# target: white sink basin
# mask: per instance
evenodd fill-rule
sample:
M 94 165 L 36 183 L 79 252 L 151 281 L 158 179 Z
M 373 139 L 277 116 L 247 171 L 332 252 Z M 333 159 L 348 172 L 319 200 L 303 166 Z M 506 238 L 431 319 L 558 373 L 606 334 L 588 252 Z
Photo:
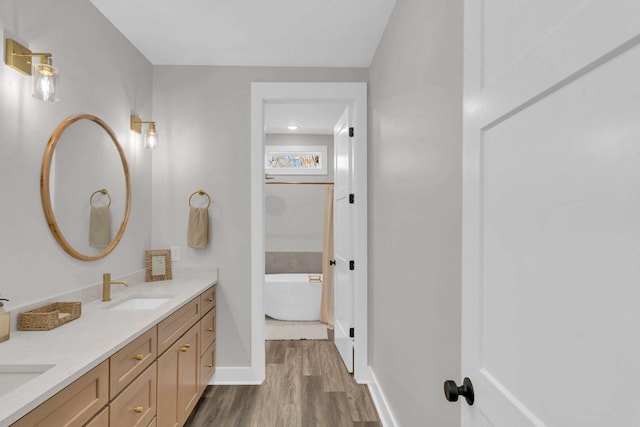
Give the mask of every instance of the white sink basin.
M 8 393 L 42 374 L 55 365 L 46 364 L 40 365 L 10 364 L 0 364 L 0 396 Z
M 167 302 L 172 298 L 169 297 L 132 297 L 122 302 L 109 307 L 108 310 L 150 310 L 155 309 Z

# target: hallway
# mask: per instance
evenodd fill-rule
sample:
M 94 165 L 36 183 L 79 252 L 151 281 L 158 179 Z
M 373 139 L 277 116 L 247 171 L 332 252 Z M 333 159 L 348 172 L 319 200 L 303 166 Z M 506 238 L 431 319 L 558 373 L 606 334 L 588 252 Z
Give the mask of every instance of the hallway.
M 381 425 L 366 385 L 356 384 L 352 376 L 347 373 L 332 342 L 328 340 L 300 340 L 296 341 L 266 341 L 266 380 L 261 386 L 210 386 L 209 385 L 186 427 L 217 426 L 257 427 L 284 426 L 288 427 L 305 426 L 349 426 L 376 427 Z

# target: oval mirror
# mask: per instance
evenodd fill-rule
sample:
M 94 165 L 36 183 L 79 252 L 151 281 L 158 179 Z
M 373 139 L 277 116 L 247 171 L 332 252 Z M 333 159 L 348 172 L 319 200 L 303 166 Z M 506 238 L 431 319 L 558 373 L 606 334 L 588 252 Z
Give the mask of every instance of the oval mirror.
M 67 253 L 80 260 L 89 261 L 101 259 L 111 252 L 118 244 L 125 231 L 130 211 L 130 177 L 126 158 L 114 132 L 104 121 L 94 115 L 82 114 L 67 118 L 58 125 L 48 142 L 44 156 L 41 173 L 41 194 L 44 213 L 50 229 L 58 242 Z M 114 236 L 113 230 L 117 230 Z

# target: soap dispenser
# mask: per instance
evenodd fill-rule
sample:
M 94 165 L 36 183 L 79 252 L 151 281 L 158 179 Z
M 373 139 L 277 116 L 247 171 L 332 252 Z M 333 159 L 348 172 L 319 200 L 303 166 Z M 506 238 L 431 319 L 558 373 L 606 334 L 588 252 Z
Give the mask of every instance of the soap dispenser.
M 0 298 L 0 343 L 9 340 L 10 336 L 10 313 L 4 309 L 4 302 L 9 300 L 4 298 Z

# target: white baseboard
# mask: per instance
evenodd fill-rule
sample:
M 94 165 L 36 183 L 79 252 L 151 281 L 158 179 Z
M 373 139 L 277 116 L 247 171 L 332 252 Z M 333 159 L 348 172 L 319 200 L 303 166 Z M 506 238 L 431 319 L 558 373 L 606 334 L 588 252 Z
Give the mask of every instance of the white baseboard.
M 251 367 L 216 367 L 216 371 L 209 384 L 212 385 L 259 385 L 263 383 L 264 379 L 259 377 Z
M 398 425 L 393 415 L 388 402 L 385 397 L 383 392 L 371 367 L 369 367 L 370 382 L 368 383 L 368 387 L 381 422 L 384 427 L 397 427 Z

